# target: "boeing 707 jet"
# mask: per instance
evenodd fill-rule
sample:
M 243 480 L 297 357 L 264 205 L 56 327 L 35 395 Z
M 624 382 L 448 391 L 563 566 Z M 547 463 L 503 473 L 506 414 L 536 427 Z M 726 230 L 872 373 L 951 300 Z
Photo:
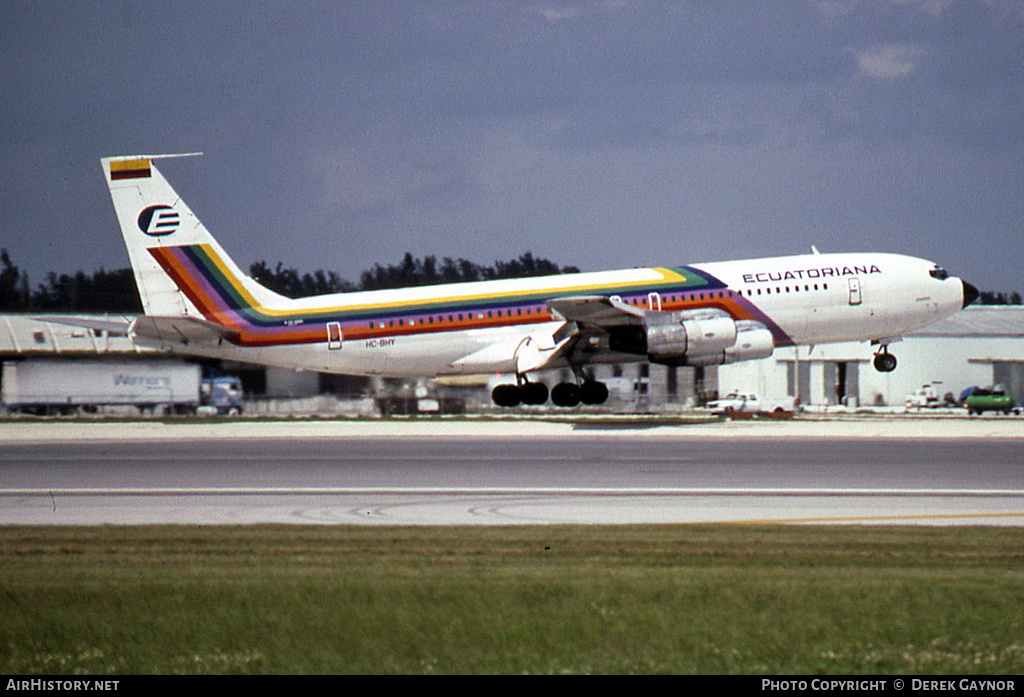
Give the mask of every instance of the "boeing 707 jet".
M 330 373 L 423 377 L 491 373 L 515 374 L 516 383 L 495 387 L 492 397 L 500 406 L 552 403 L 564 407 L 605 402 L 609 389 L 587 375 L 588 365 L 644 361 L 675 366 L 706 366 L 769 357 L 777 347 L 867 340 L 877 347 L 873 363 L 879 371 L 894 371 L 897 360 L 887 347 L 905 334 L 953 314 L 977 299 L 978 291 L 931 261 L 889 253 L 813 254 L 756 259 L 344 293 L 292 299 L 273 292 L 242 272 L 158 170 L 155 161 L 176 155 L 109 157 L 101 161 L 145 311 L 126 328 L 134 343 L 184 355 L 225 359 Z M 569 367 L 575 379 L 549 387 L 530 378 L 537 370 Z

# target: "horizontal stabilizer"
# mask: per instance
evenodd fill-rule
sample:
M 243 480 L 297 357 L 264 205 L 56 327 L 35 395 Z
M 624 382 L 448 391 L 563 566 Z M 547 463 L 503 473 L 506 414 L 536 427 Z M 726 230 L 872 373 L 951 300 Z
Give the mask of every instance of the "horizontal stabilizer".
M 165 344 L 216 343 L 224 339 L 232 340 L 237 335 L 235 331 L 214 323 L 202 319 L 186 317 L 174 317 L 142 316 L 133 323 L 130 331 L 133 338 L 149 344 L 156 343 Z
M 33 318 L 34 320 L 76 327 L 98 331 L 105 331 L 112 335 L 127 335 L 130 327 L 131 321 L 127 319 L 103 319 L 71 316 L 67 317 L 42 316 Z

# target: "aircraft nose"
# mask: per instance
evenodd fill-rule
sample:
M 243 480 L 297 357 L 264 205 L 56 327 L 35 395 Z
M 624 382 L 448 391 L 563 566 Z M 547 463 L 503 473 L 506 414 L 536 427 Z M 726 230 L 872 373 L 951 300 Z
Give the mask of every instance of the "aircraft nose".
M 963 301 L 962 308 L 965 308 L 977 300 L 979 296 L 979 292 L 977 288 L 965 281 L 961 281 L 963 288 Z

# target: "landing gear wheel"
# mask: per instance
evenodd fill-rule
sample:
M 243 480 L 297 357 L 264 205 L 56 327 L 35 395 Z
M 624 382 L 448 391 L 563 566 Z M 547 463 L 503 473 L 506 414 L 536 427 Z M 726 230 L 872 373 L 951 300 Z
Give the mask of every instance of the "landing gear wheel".
M 502 384 L 496 386 L 492 391 L 492 399 L 496 405 L 503 407 L 510 408 L 518 406 L 522 400 L 522 394 L 521 390 L 517 385 L 507 384 Z
M 548 399 L 549 391 L 545 383 L 537 383 L 529 382 L 522 385 L 520 389 L 522 403 L 528 405 L 543 405 Z
M 551 400 L 556 406 L 563 407 L 576 407 L 580 402 L 580 389 L 573 383 L 564 382 L 556 385 L 551 389 Z
M 594 380 L 586 380 L 579 389 L 580 399 L 584 404 L 593 405 L 603 404 L 608 399 L 609 391 L 607 387 L 604 383 Z
M 885 373 L 892 372 L 897 367 L 897 361 L 896 357 L 888 353 L 887 349 L 883 348 L 882 352 L 875 354 L 873 363 L 876 370 Z

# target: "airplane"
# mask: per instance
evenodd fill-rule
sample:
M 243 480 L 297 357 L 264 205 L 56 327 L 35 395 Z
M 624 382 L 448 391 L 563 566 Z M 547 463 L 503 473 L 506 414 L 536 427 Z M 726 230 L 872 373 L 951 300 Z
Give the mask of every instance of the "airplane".
M 875 346 L 874 365 L 882 373 L 894 370 L 898 361 L 888 348 L 905 334 L 953 314 L 978 299 L 978 290 L 931 261 L 889 253 L 818 253 L 790 256 L 332 294 L 294 299 L 277 294 L 243 273 L 155 166 L 158 160 L 202 153 L 105 157 L 101 162 L 145 311 L 125 328 L 134 343 L 173 353 L 332 373 L 408 377 L 502 373 L 515 375 L 515 384 L 497 385 L 491 399 L 501 407 L 551 403 L 561 407 L 603 403 L 608 398 L 608 386 L 587 374 L 592 365 L 646 361 L 673 366 L 708 366 L 769 357 L 777 347 L 869 340 Z M 575 379 L 551 387 L 530 378 L 537 370 L 568 367 Z

